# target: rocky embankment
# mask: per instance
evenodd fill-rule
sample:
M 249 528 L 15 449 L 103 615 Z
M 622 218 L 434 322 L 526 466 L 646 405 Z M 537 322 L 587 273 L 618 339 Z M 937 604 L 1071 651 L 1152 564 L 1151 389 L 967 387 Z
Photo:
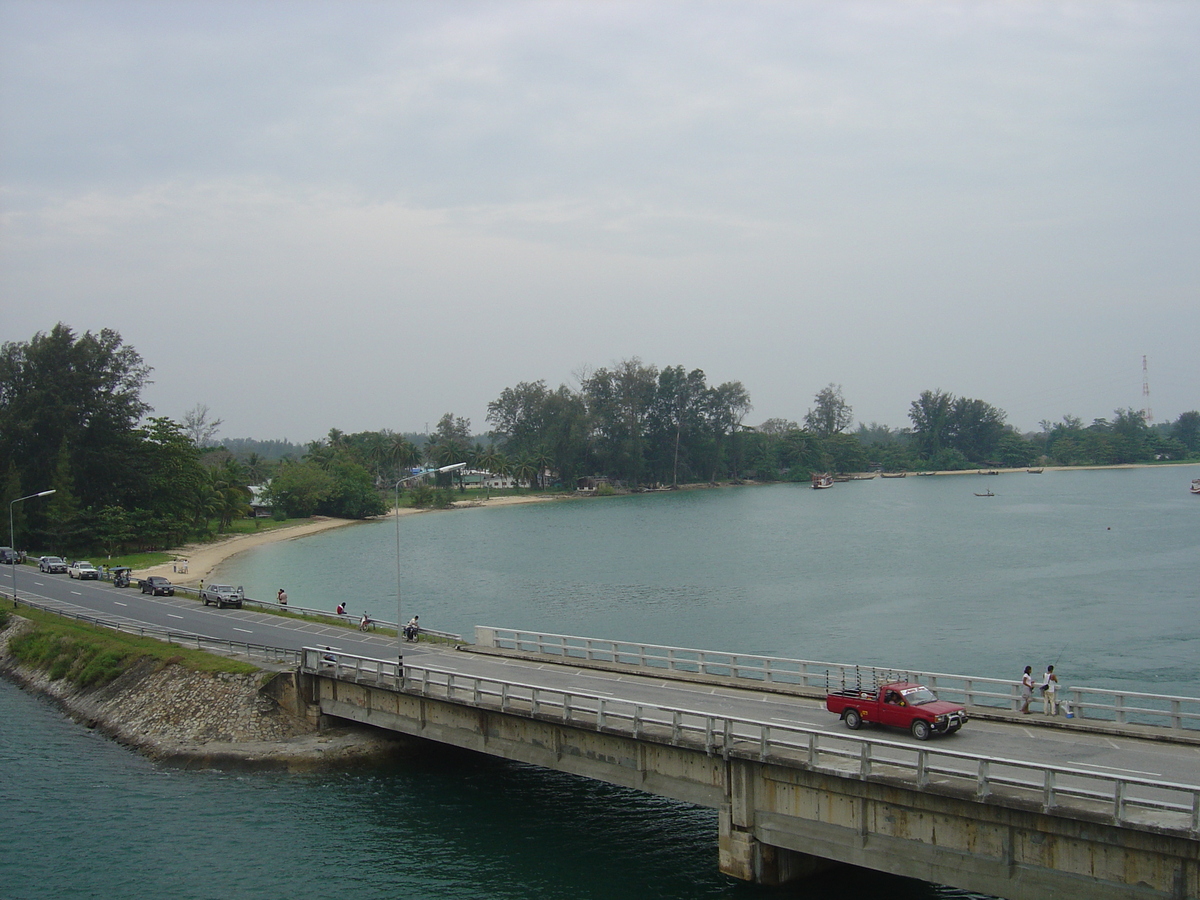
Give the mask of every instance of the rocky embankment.
M 178 664 L 145 658 L 108 684 L 84 689 L 61 680 L 51 680 L 46 672 L 21 665 L 7 652 L 9 639 L 32 625 L 15 615 L 0 636 L 0 672 L 25 688 L 54 700 L 71 717 L 152 758 L 190 767 L 236 766 L 296 770 L 326 768 L 356 762 L 378 761 L 395 753 L 402 744 L 385 733 L 364 727 L 322 728 L 295 712 L 295 675 L 288 671 L 263 671 L 248 675 L 198 673 Z

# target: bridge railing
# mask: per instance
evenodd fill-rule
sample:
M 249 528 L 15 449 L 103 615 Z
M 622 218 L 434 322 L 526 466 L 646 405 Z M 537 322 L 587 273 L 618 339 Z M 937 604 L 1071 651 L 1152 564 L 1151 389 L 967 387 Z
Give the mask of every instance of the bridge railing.
M 775 657 L 659 645 L 482 626 L 475 627 L 475 645 L 545 655 L 562 659 L 621 664 L 679 673 L 739 679 L 821 693 L 831 688 L 844 689 L 891 680 L 906 680 L 924 683 L 945 699 L 969 706 L 1016 711 L 1021 703 L 1019 683 L 1004 679 Z M 1060 692 L 1060 703 L 1068 704 L 1072 717 L 1125 724 L 1145 724 L 1177 730 L 1200 730 L 1200 698 L 1071 686 Z
M 794 763 L 839 776 L 865 779 L 900 777 L 928 790 L 934 778 L 963 785 L 978 799 L 999 798 L 1001 793 L 1039 803 L 1045 813 L 1072 804 L 1122 825 L 1151 824 L 1194 835 L 1200 834 L 1200 787 L 1068 766 L 1046 766 L 1035 762 L 974 755 L 934 746 L 915 746 L 854 735 L 832 734 L 817 728 L 711 714 L 701 710 L 651 704 L 582 691 L 553 688 L 454 672 L 432 666 L 405 664 L 305 648 L 302 670 L 345 680 L 373 682 L 384 688 L 485 708 L 676 745 L 692 745 L 711 755 L 756 759 L 765 762 Z

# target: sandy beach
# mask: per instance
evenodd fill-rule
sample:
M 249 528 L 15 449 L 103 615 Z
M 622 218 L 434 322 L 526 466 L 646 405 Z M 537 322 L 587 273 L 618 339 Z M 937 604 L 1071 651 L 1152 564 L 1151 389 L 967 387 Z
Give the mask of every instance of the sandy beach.
M 164 576 L 181 585 L 196 584 L 207 577 L 220 564 L 231 557 L 251 549 L 275 542 L 295 539 L 332 529 L 375 520 L 341 519 L 314 516 L 309 521 L 290 526 L 253 533 L 233 535 L 213 542 L 191 544 L 169 551 L 177 562 L 168 562 L 136 571 L 134 577 Z M 458 501 L 453 505 L 455 509 L 492 507 L 570 499 L 560 496 L 506 496 L 489 499 L 477 498 Z M 389 514 L 387 519 L 394 515 L 406 516 L 437 511 L 405 508 Z M 186 560 L 186 573 L 179 571 Z

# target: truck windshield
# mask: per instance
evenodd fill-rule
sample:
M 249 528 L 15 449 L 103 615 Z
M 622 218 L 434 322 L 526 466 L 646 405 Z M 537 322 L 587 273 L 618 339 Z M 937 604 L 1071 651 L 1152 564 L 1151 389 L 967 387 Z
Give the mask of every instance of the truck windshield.
M 904 698 L 909 704 L 916 705 L 920 705 L 932 702 L 936 702 L 937 698 L 935 694 L 927 688 L 923 687 L 919 687 L 904 691 Z

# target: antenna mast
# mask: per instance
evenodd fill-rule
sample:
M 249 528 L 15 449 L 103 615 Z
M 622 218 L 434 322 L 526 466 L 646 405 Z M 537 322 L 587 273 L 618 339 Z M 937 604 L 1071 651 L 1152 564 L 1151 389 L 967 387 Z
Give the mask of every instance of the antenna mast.
M 1150 391 L 1148 377 L 1147 357 L 1143 354 L 1143 380 L 1142 393 L 1144 406 L 1142 411 L 1144 416 L 1144 420 L 1147 425 L 1153 423 L 1153 414 L 1150 405 Z

